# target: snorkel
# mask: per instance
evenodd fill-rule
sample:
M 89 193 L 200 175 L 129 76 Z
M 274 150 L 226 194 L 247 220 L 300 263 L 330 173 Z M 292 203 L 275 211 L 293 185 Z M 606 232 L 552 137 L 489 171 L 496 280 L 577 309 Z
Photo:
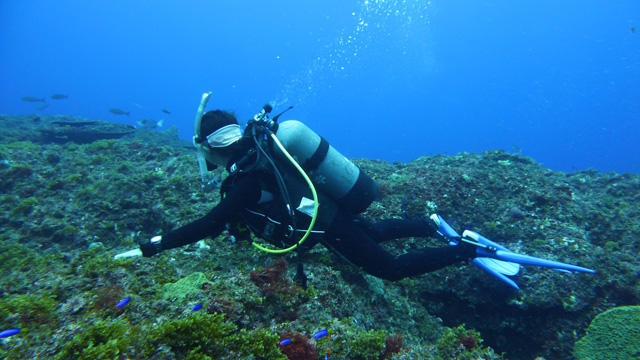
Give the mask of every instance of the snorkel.
M 200 137 L 201 122 L 205 108 L 212 92 L 207 92 L 202 95 L 201 101 L 196 114 L 194 125 L 194 131 L 193 144 L 196 148 L 197 152 L 197 159 L 200 171 L 202 183 L 203 183 L 202 188 L 205 192 L 209 192 L 220 186 L 220 179 L 217 177 L 212 179 L 209 173 L 205 156 L 206 147 L 203 145 L 203 141 Z

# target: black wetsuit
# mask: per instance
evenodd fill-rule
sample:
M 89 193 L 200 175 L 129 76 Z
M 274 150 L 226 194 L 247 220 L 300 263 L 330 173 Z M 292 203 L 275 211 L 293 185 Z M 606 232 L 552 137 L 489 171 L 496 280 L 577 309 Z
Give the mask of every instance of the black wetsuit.
M 374 276 L 389 280 L 396 280 L 433 271 L 475 256 L 475 247 L 460 245 L 418 249 L 396 257 L 382 248 L 379 243 L 389 240 L 407 237 L 426 237 L 434 234 L 435 230 L 424 221 L 392 219 L 372 223 L 359 215 L 354 215 L 338 210 L 323 236 L 314 240 L 307 240 L 304 245 L 308 245 L 320 242 L 356 266 Z M 205 217 L 163 235 L 161 242 L 140 245 L 144 256 L 151 256 L 161 251 L 183 246 L 197 241 L 209 236 L 217 236 L 225 230 L 227 223 L 234 222 L 243 211 L 257 207 L 263 192 L 264 182 L 260 182 L 260 177 L 250 173 L 238 175 L 231 186 L 227 188 L 224 198 Z

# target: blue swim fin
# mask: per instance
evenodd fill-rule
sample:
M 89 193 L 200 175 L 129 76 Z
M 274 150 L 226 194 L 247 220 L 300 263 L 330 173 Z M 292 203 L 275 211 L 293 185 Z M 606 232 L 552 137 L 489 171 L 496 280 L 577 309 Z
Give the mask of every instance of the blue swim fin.
M 550 260 L 535 257 L 521 254 L 516 254 L 505 247 L 498 244 L 473 231 L 465 230 L 463 234 L 463 239 L 471 239 L 477 243 L 479 247 L 477 251 L 478 257 L 485 257 L 527 265 L 533 265 L 552 268 L 562 270 L 575 271 L 589 273 L 595 273 L 594 270 L 578 266 Z
M 515 276 L 519 271 L 519 265 L 495 259 L 488 258 L 484 257 L 477 257 L 479 258 L 474 258 L 471 262 L 483 270 L 499 279 L 518 290 L 520 289 L 516 282 L 507 276 Z
M 478 257 L 471 260 L 474 265 L 505 282 L 514 288 L 519 289 L 518 285 L 511 279 L 507 276 L 514 276 L 518 274 L 520 268 L 519 264 L 506 262 L 501 260 L 484 257 Z M 462 238 L 442 217 L 434 213 L 430 218 L 437 227 L 436 232 L 452 246 L 458 245 Z M 510 251 L 506 248 L 496 244 L 506 251 Z
M 452 246 L 458 244 L 461 237 L 442 217 L 436 214 L 432 214 L 430 217 L 431 221 L 437 226 L 436 232 L 445 240 Z
M 437 227 L 437 233 L 447 240 L 450 246 L 458 245 L 462 241 L 477 246 L 477 257 L 471 260 L 472 263 L 490 274 L 498 278 L 516 289 L 520 288 L 510 276 L 514 276 L 518 274 L 520 268 L 520 264 L 548 267 L 558 271 L 565 272 L 575 271 L 589 273 L 595 273 L 594 270 L 578 266 L 515 253 L 503 246 L 498 244 L 475 232 L 468 230 L 464 230 L 462 238 L 443 218 L 436 214 L 432 214 L 430 218 Z

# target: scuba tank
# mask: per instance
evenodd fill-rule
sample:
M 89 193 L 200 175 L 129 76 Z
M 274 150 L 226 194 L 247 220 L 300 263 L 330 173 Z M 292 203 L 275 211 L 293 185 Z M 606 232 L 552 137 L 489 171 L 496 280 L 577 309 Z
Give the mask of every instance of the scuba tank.
M 355 214 L 365 211 L 372 202 L 376 199 L 378 191 L 378 184 L 348 159 L 331 146 L 328 142 L 301 122 L 294 120 L 289 120 L 278 124 L 275 134 L 285 148 L 304 170 L 317 188 L 337 203 L 342 209 Z M 275 146 L 274 154 L 279 157 L 284 158 L 282 151 Z

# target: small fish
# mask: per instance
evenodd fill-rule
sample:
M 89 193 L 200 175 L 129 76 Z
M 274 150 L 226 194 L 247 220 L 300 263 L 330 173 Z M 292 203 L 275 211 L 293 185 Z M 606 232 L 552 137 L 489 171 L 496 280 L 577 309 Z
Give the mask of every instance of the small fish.
M 162 113 L 163 112 L 167 114 L 171 114 L 170 111 L 169 111 L 166 109 L 162 109 Z
M 140 127 L 148 129 L 154 129 L 157 127 L 162 127 L 163 125 L 163 119 L 159 121 L 158 121 L 151 119 L 145 119 L 137 121 L 137 123 Z
M 109 113 L 110 112 L 114 114 L 121 115 L 125 115 L 129 116 L 130 112 L 126 112 L 120 109 L 116 108 L 111 108 L 113 109 L 109 109 Z
M 21 333 L 21 329 L 17 328 L 12 328 L 14 329 L 8 329 L 1 332 L 0 333 L 0 338 L 3 338 L 11 336 L 19 333 L 20 331 Z
M 635 27 L 631 27 L 631 33 L 634 34 L 635 34 L 636 30 L 636 28 Z
M 131 296 L 128 296 L 117 303 L 116 308 L 121 308 L 125 306 L 131 299 Z
M 201 304 L 197 304 L 192 307 L 192 311 L 196 311 L 201 309 L 204 306 Z
M 36 107 L 36 109 L 41 111 L 42 110 L 43 110 L 48 107 L 49 107 L 49 104 L 45 104 L 47 103 L 40 105 Z
M 288 339 L 284 339 L 278 344 L 282 346 L 289 344 L 290 342 L 291 344 L 292 339 L 290 338 L 286 338 Z
M 68 96 L 67 95 L 59 94 L 54 94 L 50 97 L 55 100 L 68 99 Z
M 20 98 L 22 101 L 31 102 L 45 102 L 45 99 L 43 98 L 37 98 L 28 96 Z
M 318 339 L 323 337 L 329 334 L 327 330 L 322 330 L 317 332 L 311 337 L 314 339 Z

